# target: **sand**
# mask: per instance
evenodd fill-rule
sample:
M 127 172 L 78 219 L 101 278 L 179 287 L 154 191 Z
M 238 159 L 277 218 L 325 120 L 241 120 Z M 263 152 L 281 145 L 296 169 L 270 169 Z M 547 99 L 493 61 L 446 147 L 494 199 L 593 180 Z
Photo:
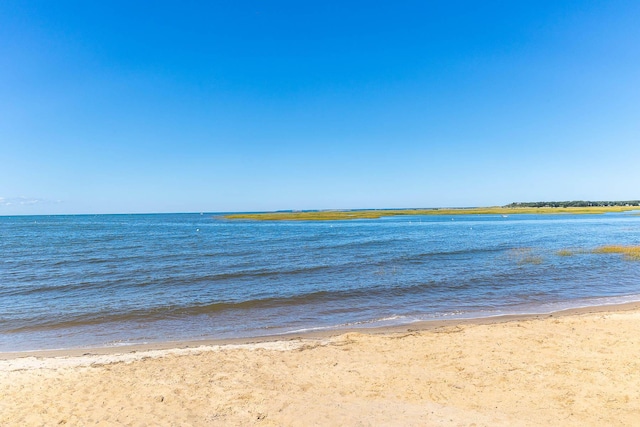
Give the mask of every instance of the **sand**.
M 80 425 L 185 426 L 339 426 L 533 426 L 550 425 L 569 426 L 640 425 L 640 307 L 627 307 L 601 312 L 588 312 L 438 325 L 413 325 L 411 330 L 349 332 L 333 336 L 289 337 L 267 342 L 137 351 L 113 350 L 94 355 L 67 354 L 3 355 L 0 361 L 0 426 Z

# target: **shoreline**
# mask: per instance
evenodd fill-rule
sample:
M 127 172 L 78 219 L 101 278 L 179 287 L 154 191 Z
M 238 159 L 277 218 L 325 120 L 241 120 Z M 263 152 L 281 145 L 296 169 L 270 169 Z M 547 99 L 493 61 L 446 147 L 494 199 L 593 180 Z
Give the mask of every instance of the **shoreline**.
M 379 219 L 384 217 L 407 216 L 437 216 L 480 215 L 500 215 L 504 217 L 511 215 L 533 214 L 538 215 L 564 215 L 568 214 L 581 215 L 596 215 L 610 213 L 626 213 L 640 210 L 638 205 L 592 206 L 572 206 L 558 207 L 548 206 L 532 207 L 522 206 L 518 207 L 506 206 L 455 208 L 420 208 L 398 209 L 350 209 L 295 211 L 286 211 L 243 213 L 230 213 L 221 215 L 221 218 L 229 220 L 278 221 L 328 221 L 370 219 Z
M 65 355 L 36 355 L 0 361 L 0 425 L 40 426 L 73 425 L 304 426 L 308 425 L 329 426 L 526 426 L 557 425 L 570 426 L 635 425 L 640 417 L 640 339 L 640 302 L 614 306 L 598 306 L 537 315 L 424 323 L 407 327 L 308 334 L 205 346 L 201 343 L 163 343 L 168 348 L 102 349 L 105 354 Z
M 280 347 L 285 350 L 296 348 L 290 343 L 298 343 L 302 345 L 313 343 L 318 344 L 326 343 L 331 339 L 347 334 L 354 333 L 375 336 L 383 336 L 401 333 L 428 332 L 450 327 L 476 325 L 489 325 L 551 318 L 603 313 L 615 313 L 629 311 L 640 311 L 640 301 L 629 302 L 570 308 L 545 313 L 517 314 L 510 314 L 471 318 L 460 318 L 437 320 L 425 320 L 395 325 L 376 327 L 366 327 L 334 328 L 320 330 L 252 337 L 194 340 L 164 341 L 116 346 L 80 347 L 64 349 L 53 349 L 0 352 L 0 372 L 4 370 L 3 362 L 24 359 L 34 359 L 87 358 L 106 356 L 124 356 L 138 354 L 133 359 L 143 358 L 147 352 L 154 357 L 161 357 L 166 354 L 188 353 L 194 351 L 218 351 L 227 348 L 269 348 L 276 349 Z M 108 358 L 101 363 L 113 363 L 119 361 Z
M 308 425 L 383 426 L 525 426 L 558 425 L 569 426 L 634 425 L 640 417 L 640 360 L 636 356 L 639 344 L 640 302 L 620 305 L 588 307 L 538 315 L 428 322 L 399 327 L 284 336 L 205 346 L 201 343 L 166 343 L 162 346 L 106 349 L 75 355 L 40 354 L 0 361 L 0 425 L 32 426 L 81 425 L 304 426 Z

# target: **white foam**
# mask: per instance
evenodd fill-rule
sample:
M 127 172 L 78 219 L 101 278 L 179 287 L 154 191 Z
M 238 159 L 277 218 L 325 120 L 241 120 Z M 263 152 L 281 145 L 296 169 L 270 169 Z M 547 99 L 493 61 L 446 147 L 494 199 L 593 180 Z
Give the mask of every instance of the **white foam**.
M 180 356 L 210 352 L 237 350 L 256 350 L 261 349 L 273 351 L 288 351 L 298 349 L 312 342 L 316 345 L 323 345 L 329 341 L 289 340 L 291 341 L 278 341 L 244 344 L 206 345 L 190 348 L 183 348 L 156 350 L 147 350 L 115 354 L 48 357 L 29 356 L 6 360 L 0 360 L 0 372 L 8 372 L 22 370 L 75 368 L 105 365 L 115 363 L 130 363 L 150 358 L 154 359 L 169 356 Z

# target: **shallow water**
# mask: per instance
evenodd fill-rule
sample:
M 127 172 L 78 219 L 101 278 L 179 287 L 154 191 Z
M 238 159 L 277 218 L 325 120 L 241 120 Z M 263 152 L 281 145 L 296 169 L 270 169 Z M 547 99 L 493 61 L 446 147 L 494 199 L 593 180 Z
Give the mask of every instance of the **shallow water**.
M 215 214 L 103 215 L 0 217 L 0 351 L 118 345 L 162 341 L 258 336 L 305 330 L 351 326 L 380 326 L 421 320 L 554 311 L 560 308 L 640 300 L 640 262 L 626 260 L 619 254 L 589 254 L 593 248 L 608 244 L 640 244 L 640 217 L 626 213 L 597 215 L 420 216 L 329 222 L 276 222 L 228 221 Z M 574 256 L 558 256 L 560 249 L 574 249 Z

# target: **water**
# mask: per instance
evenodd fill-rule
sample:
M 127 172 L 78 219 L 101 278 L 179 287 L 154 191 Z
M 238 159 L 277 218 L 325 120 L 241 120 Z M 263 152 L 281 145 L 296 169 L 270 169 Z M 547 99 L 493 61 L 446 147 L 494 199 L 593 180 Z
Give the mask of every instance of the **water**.
M 163 341 L 260 336 L 326 328 L 380 326 L 424 320 L 552 311 L 571 307 L 640 300 L 640 262 L 625 260 L 621 255 L 588 253 L 595 247 L 608 244 L 640 245 L 640 217 L 626 213 L 598 215 L 420 216 L 329 222 L 274 222 L 228 221 L 215 214 L 186 214 L 0 217 L 0 351 L 122 345 Z M 560 249 L 572 249 L 579 253 L 572 256 L 558 256 Z

